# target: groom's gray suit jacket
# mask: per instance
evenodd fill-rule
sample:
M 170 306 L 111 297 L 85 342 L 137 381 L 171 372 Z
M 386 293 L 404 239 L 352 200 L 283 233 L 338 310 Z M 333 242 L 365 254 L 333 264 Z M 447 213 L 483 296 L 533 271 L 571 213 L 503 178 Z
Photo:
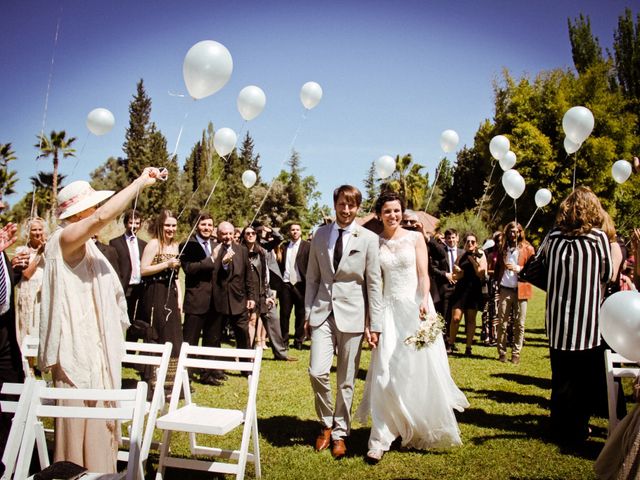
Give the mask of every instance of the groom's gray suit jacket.
M 320 326 L 333 312 L 336 325 L 339 331 L 347 333 L 362 333 L 367 323 L 373 332 L 380 332 L 382 327 L 382 282 L 379 258 L 379 237 L 372 232 L 360 226 L 355 226 L 341 259 L 337 271 L 335 271 L 329 254 L 329 241 L 333 223 L 318 229 L 312 240 L 307 269 L 305 299 L 305 314 L 312 327 Z

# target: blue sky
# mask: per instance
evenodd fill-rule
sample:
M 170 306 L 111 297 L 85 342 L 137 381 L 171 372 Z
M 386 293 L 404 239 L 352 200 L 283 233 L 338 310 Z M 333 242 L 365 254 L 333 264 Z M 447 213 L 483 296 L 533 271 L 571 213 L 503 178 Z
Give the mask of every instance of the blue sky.
M 168 140 L 168 150 L 173 152 L 181 126 L 184 130 L 177 149 L 180 165 L 210 120 L 216 128 L 231 127 L 241 136 L 248 129 L 261 156 L 262 176 L 268 181 L 281 169 L 298 128 L 294 148 L 300 152 L 305 174 L 316 176 L 325 203 L 331 204 L 331 191 L 342 182 L 361 186 L 371 162 L 382 155 L 412 153 L 416 162 L 424 164 L 431 175 L 443 154 L 438 142 L 443 129 L 454 129 L 460 134 L 460 147 L 471 144 L 479 123 L 493 115 L 492 83 L 506 67 L 516 77 L 554 68 L 573 68 L 566 19 L 589 14 L 593 30 L 603 47 L 610 47 L 618 17 L 629 6 L 636 16 L 639 3 L 625 0 L 459 1 L 351 1 L 331 2 L 285 1 L 162 1 L 25 0 L 18 2 L 3 2 L 3 28 L 0 32 L 0 61 L 4 71 L 0 93 L 0 143 L 11 142 L 19 160 L 11 165 L 19 174 L 18 194 L 8 198 L 10 204 L 32 189 L 28 178 L 40 170 L 51 171 L 51 160 L 35 161 L 37 152 L 33 145 L 45 119 L 45 132 L 64 129 L 77 139 L 78 159 L 63 159 L 60 170 L 71 180 L 84 179 L 110 156 L 123 156 L 122 145 L 128 121 L 128 105 L 141 77 L 152 100 L 152 118 Z M 228 84 L 216 94 L 198 101 L 168 95 L 168 91 L 186 93 L 181 67 L 188 48 L 206 38 L 225 44 L 234 59 L 234 71 Z M 236 108 L 236 98 L 243 86 L 259 85 L 268 96 L 265 111 L 245 125 Z M 90 134 L 85 125 L 87 113 L 95 107 L 104 107 L 115 113 L 116 127 L 104 137 Z M 309 80 L 318 82 L 325 92 L 321 103 L 304 117 L 299 97 L 300 87 Z M 54 49 L 54 37 L 59 24 L 58 40 Z M 44 117 L 47 89 L 50 95 Z

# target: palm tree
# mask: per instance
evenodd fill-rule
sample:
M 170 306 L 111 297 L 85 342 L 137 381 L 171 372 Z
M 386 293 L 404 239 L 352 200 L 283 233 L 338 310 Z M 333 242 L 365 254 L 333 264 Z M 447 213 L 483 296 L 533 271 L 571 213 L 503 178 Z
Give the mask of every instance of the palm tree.
M 10 161 L 16 160 L 15 152 L 13 151 L 11 142 L 4 144 L 0 144 L 0 165 L 6 167 Z
M 11 143 L 4 144 L 0 144 L 0 194 L 5 195 L 10 195 L 16 192 L 14 188 L 18 180 L 16 176 L 16 171 L 10 170 L 8 168 L 9 162 L 16 160 L 15 152 L 13 151 Z
M 66 132 L 63 130 L 59 132 L 51 131 L 50 137 L 43 134 L 37 136 L 39 142 L 33 146 L 39 149 L 41 153 L 38 155 L 37 159 L 47 158 L 53 156 L 53 166 L 51 190 L 51 208 L 54 209 L 57 203 L 59 155 L 62 154 L 63 158 L 71 157 L 75 157 L 75 150 L 71 147 L 77 137 L 72 137 L 66 138 Z
M 30 178 L 33 188 L 33 194 L 35 198 L 32 197 L 32 209 L 39 211 L 53 210 L 56 204 L 54 200 L 53 192 L 57 192 L 57 185 L 55 190 L 53 186 L 54 178 L 54 173 L 39 171 L 36 176 L 31 176 Z M 66 175 L 60 174 L 57 179 L 61 185 L 64 180 Z
M 387 185 L 393 190 L 399 193 L 405 200 L 407 208 L 412 209 L 419 209 L 423 206 L 427 185 L 427 178 L 419 172 L 425 167 L 412 162 L 411 154 L 407 154 L 402 157 L 396 156 L 396 169 Z

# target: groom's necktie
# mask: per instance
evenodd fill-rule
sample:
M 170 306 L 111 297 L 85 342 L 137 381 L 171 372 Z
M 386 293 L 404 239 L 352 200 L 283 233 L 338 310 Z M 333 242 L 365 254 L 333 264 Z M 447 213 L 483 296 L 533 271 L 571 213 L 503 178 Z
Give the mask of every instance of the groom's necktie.
M 334 267 L 334 271 L 337 271 L 340 261 L 342 257 L 343 250 L 342 237 L 344 229 L 338 229 L 338 235 L 334 249 L 333 263 Z

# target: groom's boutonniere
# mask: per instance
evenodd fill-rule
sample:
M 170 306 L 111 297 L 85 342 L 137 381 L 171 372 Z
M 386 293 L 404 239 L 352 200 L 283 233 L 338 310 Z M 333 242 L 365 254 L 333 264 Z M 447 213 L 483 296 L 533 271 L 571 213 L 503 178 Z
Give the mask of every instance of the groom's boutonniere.
M 360 232 L 359 229 L 354 229 L 353 233 L 352 231 L 352 236 L 356 238 L 358 237 Z

